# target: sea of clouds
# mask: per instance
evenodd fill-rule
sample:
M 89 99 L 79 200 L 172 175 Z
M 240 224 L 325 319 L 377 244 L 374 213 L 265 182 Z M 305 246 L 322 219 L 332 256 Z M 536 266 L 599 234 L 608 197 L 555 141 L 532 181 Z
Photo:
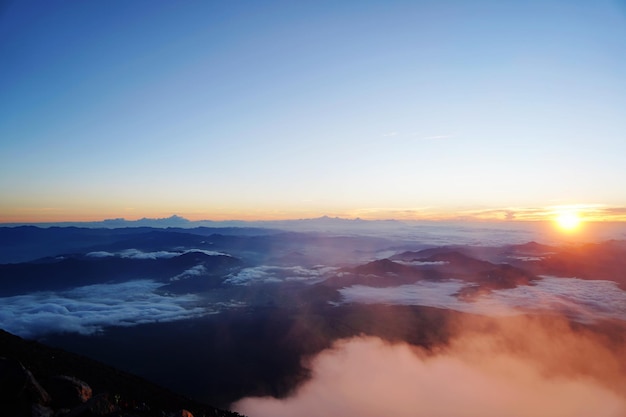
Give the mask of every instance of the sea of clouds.
M 459 298 L 455 295 L 468 284 L 459 280 L 450 280 L 438 282 L 420 281 L 413 284 L 381 288 L 358 285 L 347 287 L 339 290 L 343 298 L 343 302 L 350 303 L 417 305 L 451 309 L 464 312 L 496 316 L 502 316 L 533 312 L 542 313 L 563 314 L 578 321 L 587 322 L 602 319 L 615 319 L 626 320 L 626 292 L 620 289 L 615 282 L 603 280 L 589 280 L 544 276 L 541 280 L 534 281 L 534 285 L 521 285 L 511 289 L 494 290 L 470 300 Z
M 191 294 L 179 295 L 159 294 L 156 290 L 164 284 L 150 280 L 135 280 L 122 283 L 89 285 L 58 292 L 37 292 L 25 295 L 0 298 L 0 328 L 23 337 L 32 338 L 48 333 L 73 332 L 84 334 L 92 334 L 107 326 L 130 326 L 145 323 L 181 320 L 197 317 L 214 311 L 208 307 L 198 305 L 199 298 Z

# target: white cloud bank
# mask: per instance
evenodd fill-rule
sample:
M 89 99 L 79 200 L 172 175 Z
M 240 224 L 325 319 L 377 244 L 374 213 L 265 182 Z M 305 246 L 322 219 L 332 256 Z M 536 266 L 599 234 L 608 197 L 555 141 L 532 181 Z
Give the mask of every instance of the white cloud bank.
M 180 320 L 200 316 L 211 312 L 207 308 L 198 306 L 198 297 L 191 295 L 161 295 L 153 292 L 163 284 L 148 280 L 137 280 L 115 284 L 100 284 L 80 287 L 65 291 L 55 292 L 41 292 L 17 296 L 0 298 L 0 327 L 12 333 L 25 337 L 34 337 L 45 333 L 62 332 L 77 332 L 83 334 L 88 334 L 96 332 L 107 326 L 130 326 L 143 323 Z
M 611 318 L 626 320 L 626 292 L 621 290 L 615 282 L 603 280 L 585 280 L 574 278 L 560 278 L 546 276 L 531 286 L 519 286 L 513 289 L 495 290 L 488 294 L 484 294 L 471 301 L 465 301 L 453 295 L 468 284 L 458 280 L 452 280 L 440 282 L 421 281 L 414 284 L 383 288 L 379 288 L 357 285 L 339 290 L 345 303 L 377 303 L 407 305 L 419 305 L 452 309 L 464 312 L 498 316 L 519 314 L 525 312 L 550 312 L 562 314 L 583 322 Z
M 587 358 L 577 357 L 549 375 L 545 366 L 540 362 L 504 348 L 492 337 L 464 338 L 452 348 L 434 355 L 406 344 L 388 344 L 376 338 L 358 338 L 340 341 L 314 358 L 311 363 L 312 379 L 301 386 L 293 396 L 282 400 L 269 397 L 243 399 L 232 406 L 233 410 L 252 417 L 308 417 L 331 416 L 354 417 L 503 417 L 623 417 L 626 413 L 626 397 L 602 379 L 604 370 L 610 373 L 610 360 L 602 365 L 602 373 L 587 374 L 581 361 L 603 359 L 604 350 L 584 340 L 556 335 L 557 345 L 545 347 L 567 355 L 566 348 L 582 347 L 584 353 L 600 356 Z M 537 330 L 531 325 L 527 330 L 531 338 Z

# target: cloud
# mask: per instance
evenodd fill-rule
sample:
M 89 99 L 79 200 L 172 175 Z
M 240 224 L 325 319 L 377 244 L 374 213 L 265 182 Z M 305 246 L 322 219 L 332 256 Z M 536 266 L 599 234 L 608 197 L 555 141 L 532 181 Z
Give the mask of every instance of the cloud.
M 59 332 L 75 332 L 83 334 L 90 334 L 98 331 L 107 326 L 130 326 L 143 323 L 181 320 L 199 316 L 213 312 L 208 307 L 198 307 L 199 298 L 194 295 L 161 295 L 154 291 L 164 284 L 148 280 L 137 280 L 115 284 L 100 284 L 80 287 L 60 292 L 40 292 L 27 295 L 0 298 L 0 327 L 12 333 L 25 337 L 35 337 L 41 334 Z
M 626 292 L 621 290 L 614 281 L 588 280 L 544 276 L 533 285 L 527 286 L 521 285 L 511 289 L 496 290 L 468 301 L 457 298 L 455 294 L 468 284 L 458 280 L 449 280 L 440 282 L 422 281 L 413 284 L 394 287 L 379 288 L 356 285 L 339 290 L 345 303 L 377 303 L 407 305 L 418 305 L 452 309 L 459 311 L 495 316 L 514 315 L 531 312 L 538 313 L 564 314 L 578 321 L 587 322 L 603 319 L 615 319 L 626 320 Z
M 292 396 L 285 399 L 249 397 L 236 402 L 231 409 L 251 417 L 288 416 L 310 417 L 324 415 L 348 417 L 375 417 L 386 415 L 401 417 L 468 417 L 472 416 L 553 417 L 620 417 L 626 415 L 626 406 L 623 349 L 604 344 L 592 335 L 573 331 L 567 324 L 557 320 L 555 324 L 545 325 L 539 320 L 522 318 L 505 322 L 489 322 L 488 330 L 479 332 L 463 331 L 446 346 L 430 351 L 403 343 L 391 344 L 375 337 L 360 337 L 336 342 L 333 347 L 320 353 L 309 362 L 313 378 L 300 386 Z M 471 323 L 461 321 L 457 328 L 472 327 Z
M 486 297 L 521 311 L 551 311 L 566 315 L 574 319 L 582 321 L 591 321 L 601 319 L 614 319 L 626 320 L 626 292 L 620 289 L 616 282 L 603 280 L 586 280 L 574 278 L 544 277 L 533 286 L 519 286 L 513 289 L 505 290 L 497 290 Z
M 509 255 L 508 258 L 522 261 L 527 262 L 541 261 L 541 260 L 545 259 L 545 256 L 517 256 Z
M 95 252 L 90 252 L 85 255 L 85 256 L 95 258 L 99 258 L 114 257 L 115 255 L 114 253 L 103 251 L 93 251 Z
M 345 303 L 387 304 L 408 305 L 420 305 L 443 308 L 450 308 L 459 310 L 469 303 L 462 303 L 458 298 L 453 295 L 461 290 L 467 284 L 459 280 L 449 280 L 441 282 L 421 281 L 412 284 L 381 288 L 362 285 L 355 285 L 338 290 L 342 296 Z M 471 306 L 466 307 L 469 310 Z
M 186 250 L 181 254 L 196 253 L 200 253 L 204 254 L 208 256 L 227 256 L 231 257 L 233 256 L 229 254 L 224 252 L 213 251 L 200 249 L 189 249 L 191 250 Z
M 412 266 L 432 266 L 445 265 L 449 263 L 448 261 L 430 261 L 410 260 L 406 261 L 400 260 L 394 260 L 393 262 L 405 265 Z M 395 251 L 394 254 L 396 254 Z
M 606 207 L 608 208 L 603 208 L 599 210 L 603 212 L 605 212 L 603 213 L 619 216 L 626 216 L 626 207 Z
M 310 268 L 306 268 L 301 266 L 288 266 L 290 267 L 263 265 L 255 267 L 245 268 L 235 274 L 231 275 L 224 283 L 236 285 L 244 285 L 268 283 L 275 283 L 289 281 L 300 281 L 313 283 L 322 280 L 331 272 L 338 268 L 323 266 L 318 266 Z
M 180 252 L 161 251 L 149 252 L 145 252 L 135 249 L 128 249 L 119 253 L 120 258 L 139 259 L 153 259 L 151 260 L 159 259 L 163 259 L 172 258 L 180 255 Z
M 204 275 L 208 272 L 205 266 L 203 265 L 196 265 L 171 278 L 170 277 L 170 281 L 177 281 L 182 279 L 186 279 L 192 277 L 196 277 Z

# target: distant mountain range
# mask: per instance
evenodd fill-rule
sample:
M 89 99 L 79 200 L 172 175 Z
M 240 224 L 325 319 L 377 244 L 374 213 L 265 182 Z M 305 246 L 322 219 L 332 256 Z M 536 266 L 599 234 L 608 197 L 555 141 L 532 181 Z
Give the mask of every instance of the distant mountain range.
M 309 233 L 314 232 L 327 234 L 359 236 L 373 236 L 398 240 L 417 241 L 435 246 L 491 244 L 500 246 L 506 244 L 521 244 L 532 241 L 554 244 L 560 244 L 568 242 L 595 242 L 612 239 L 626 239 L 626 222 L 596 222 L 584 224 L 579 234 L 561 234 L 550 221 L 439 221 L 377 220 L 352 219 L 324 216 L 318 218 L 262 221 L 248 221 L 236 220 L 220 221 L 206 220 L 192 221 L 176 215 L 166 218 L 143 218 L 136 220 L 128 220 L 121 218 L 87 222 L 33 223 L 0 223 L 0 227 L 36 226 L 40 228 L 67 228 L 121 230 L 115 233 L 123 233 L 123 229 L 136 229 L 147 228 L 180 231 L 210 229 L 215 233 L 230 235 L 257 235 L 270 234 L 288 231 Z
M 348 219 L 336 217 L 323 216 L 318 218 L 306 219 L 282 220 L 254 221 L 232 220 L 221 221 L 205 220 L 192 221 L 177 215 L 173 215 L 166 218 L 143 218 L 135 220 L 127 220 L 123 218 L 107 219 L 100 221 L 74 222 L 23 223 L 10 223 L 0 224 L 0 226 L 16 226 L 35 225 L 41 227 L 67 227 L 108 228 L 142 227 L 161 228 L 184 228 L 211 227 L 228 228 L 233 227 L 244 228 L 276 228 L 281 229 L 285 228 L 330 227 L 342 226 L 347 227 L 358 227 L 380 225 L 400 225 L 404 223 L 396 220 L 378 220 Z

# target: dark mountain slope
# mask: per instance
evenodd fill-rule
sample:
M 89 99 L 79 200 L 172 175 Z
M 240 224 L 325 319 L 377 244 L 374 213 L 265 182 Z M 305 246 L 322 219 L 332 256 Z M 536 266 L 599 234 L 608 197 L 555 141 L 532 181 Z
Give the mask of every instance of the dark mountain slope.
M 0 265 L 0 296 L 8 296 L 28 293 L 34 291 L 50 291 L 103 283 L 122 282 L 131 280 L 146 279 L 165 282 L 191 268 L 201 265 L 205 268 L 206 274 L 219 275 L 224 275 L 241 265 L 241 261 L 235 257 L 220 255 L 207 255 L 201 252 L 189 252 L 171 258 L 153 259 L 136 259 L 115 257 L 95 258 L 78 255 L 57 259 L 27 263 Z
M 426 279 L 431 280 L 437 280 L 441 279 L 441 275 L 437 271 L 431 270 L 424 270 L 394 262 L 388 259 L 382 259 L 352 268 L 345 268 L 339 273 L 323 282 L 322 285 L 334 288 L 341 288 L 353 285 L 363 285 L 375 287 L 389 287 L 407 284 L 412 284 L 420 280 Z
M 562 248 L 546 256 L 538 262 L 534 262 L 529 267 L 535 273 L 565 277 L 575 277 L 583 279 L 608 280 L 617 282 L 620 287 L 626 291 L 626 241 L 612 240 L 601 243 L 580 245 Z
M 447 340 L 447 318 L 459 316 L 457 312 L 418 306 L 349 305 L 335 306 L 320 304 L 285 309 L 274 307 L 244 308 L 180 322 L 152 323 L 131 327 L 110 327 L 102 338 L 73 334 L 48 335 L 45 343 L 84 354 L 146 378 L 171 389 L 210 404 L 226 407 L 232 402 L 247 396 L 266 396 L 285 397 L 310 376 L 304 360 L 331 346 L 334 340 L 366 334 L 394 341 L 405 340 L 410 343 L 426 347 Z
M 530 285 L 532 281 L 538 279 L 535 275 L 521 268 L 506 264 L 497 264 L 473 258 L 458 251 L 449 249 L 438 251 L 429 250 L 417 252 L 406 252 L 395 258 L 408 259 L 403 262 L 416 262 L 415 266 L 404 264 L 387 259 L 378 260 L 352 268 L 345 268 L 335 276 L 328 279 L 319 285 L 334 288 L 341 288 L 353 285 L 363 285 L 375 287 L 388 287 L 406 284 L 411 284 L 421 280 L 459 279 L 477 285 L 469 286 L 460 296 L 470 296 L 498 289 L 514 288 L 519 285 Z M 427 253 L 427 257 L 420 256 Z
M 0 357 L 19 361 L 26 369 L 30 370 L 36 380 L 41 382 L 46 387 L 45 382 L 57 375 L 67 375 L 75 377 L 89 384 L 95 394 L 108 394 L 109 398 L 120 408 L 114 416 L 161 417 L 167 413 L 183 409 L 191 411 L 194 416 L 238 416 L 239 414 L 217 409 L 213 407 L 194 401 L 165 389 L 136 376 L 121 371 L 93 360 L 60 349 L 52 348 L 37 342 L 24 340 L 0 329 Z M 0 415 L 5 411 L 0 404 Z M 156 362 L 153 366 L 160 366 Z M 11 381 L 2 380 L 3 383 Z M 2 374 L 0 378 L 6 378 Z

